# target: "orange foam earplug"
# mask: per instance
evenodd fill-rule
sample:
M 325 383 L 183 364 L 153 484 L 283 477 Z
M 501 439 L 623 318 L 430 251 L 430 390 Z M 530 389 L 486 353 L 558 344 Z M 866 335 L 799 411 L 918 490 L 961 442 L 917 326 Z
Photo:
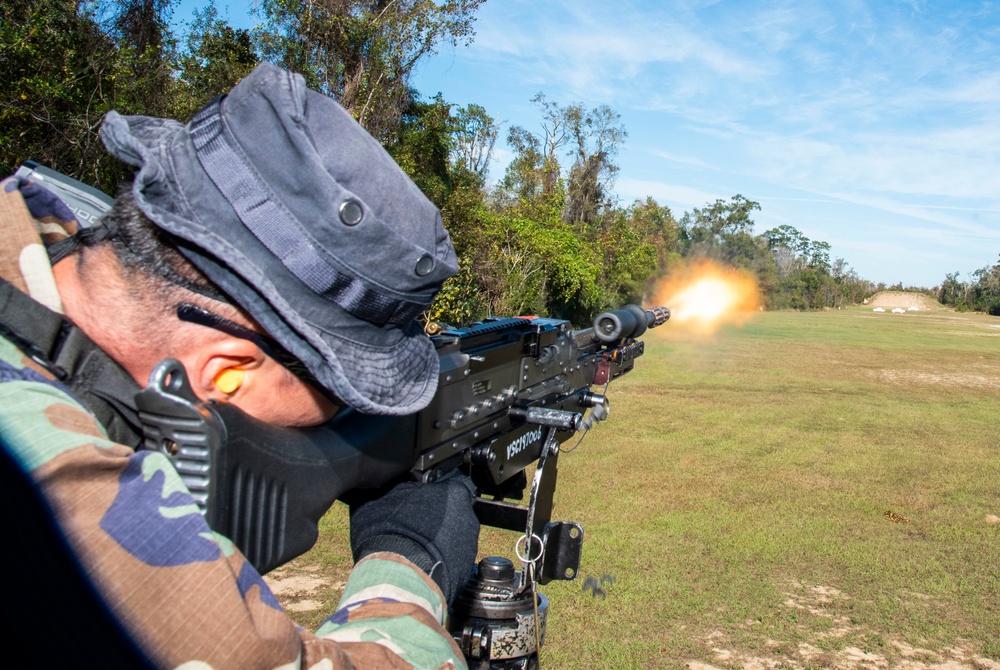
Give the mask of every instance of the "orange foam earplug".
M 241 387 L 244 381 L 245 373 L 243 370 L 235 368 L 227 368 L 219 373 L 214 380 L 215 384 L 219 390 L 226 394 L 231 394 Z

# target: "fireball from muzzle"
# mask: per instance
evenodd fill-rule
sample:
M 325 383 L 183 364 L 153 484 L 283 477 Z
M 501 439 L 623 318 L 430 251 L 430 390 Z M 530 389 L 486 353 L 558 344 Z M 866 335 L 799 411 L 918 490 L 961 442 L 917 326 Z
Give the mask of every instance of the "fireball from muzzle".
M 702 333 L 711 333 L 728 324 L 741 325 L 762 309 L 762 298 L 755 279 L 749 272 L 725 267 L 710 260 L 702 260 L 674 269 L 659 281 L 654 289 L 653 303 L 667 305 L 671 311 L 671 321 L 676 327 Z

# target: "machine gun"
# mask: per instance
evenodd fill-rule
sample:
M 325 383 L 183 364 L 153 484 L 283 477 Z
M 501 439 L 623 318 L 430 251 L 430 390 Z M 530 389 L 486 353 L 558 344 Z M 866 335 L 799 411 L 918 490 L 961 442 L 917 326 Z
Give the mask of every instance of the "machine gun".
M 475 575 L 455 602 L 449 627 L 472 668 L 535 668 L 544 633 L 548 602 L 534 585 L 577 577 L 584 532 L 578 523 L 550 520 L 561 445 L 608 416 L 609 402 L 604 392 L 611 381 L 632 369 L 645 344 L 637 339 L 649 328 L 662 324 L 671 316 L 667 308 L 630 306 L 598 315 L 591 329 L 572 331 L 567 321 L 548 319 L 498 319 L 485 321 L 468 329 L 447 331 L 434 339 L 442 362 L 441 385 L 431 405 L 422 413 L 418 431 L 418 457 L 411 471 L 426 479 L 452 467 L 467 467 L 481 494 L 474 506 L 482 524 L 522 533 L 515 550 L 522 567 L 519 575 L 512 560 L 501 557 L 486 557 L 476 566 Z M 508 501 L 523 498 L 526 470 L 534 463 L 535 468 L 527 506 Z

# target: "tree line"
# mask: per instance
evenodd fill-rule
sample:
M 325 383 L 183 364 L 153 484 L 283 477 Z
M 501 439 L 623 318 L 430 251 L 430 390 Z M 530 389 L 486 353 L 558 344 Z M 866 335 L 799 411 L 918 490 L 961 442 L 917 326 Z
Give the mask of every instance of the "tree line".
M 995 316 L 1000 316 L 1000 262 L 991 266 L 988 265 L 972 272 L 970 278 L 964 281 L 959 278 L 959 272 L 948 273 L 938 290 L 936 296 L 942 304 L 953 307 L 959 311 L 977 311 L 986 312 Z
M 461 324 L 493 314 L 548 314 L 585 324 L 595 312 L 629 302 L 642 302 L 657 279 L 678 263 L 706 257 L 755 275 L 767 309 L 817 309 L 858 303 L 882 287 L 860 277 L 843 259 L 831 259 L 830 244 L 808 238 L 788 224 L 756 234 L 752 215 L 761 205 L 739 194 L 684 213 L 680 218 L 650 197 L 622 204 L 613 192 L 617 155 L 628 136 L 619 114 L 607 105 L 560 104 L 540 93 L 532 99 L 539 113 L 536 126 L 503 128 L 481 105 L 459 107 L 438 96 L 427 100 L 409 83 L 416 64 L 442 44 L 468 44 L 474 36 L 475 14 L 483 0 L 262 0 L 255 8 L 256 29 L 232 28 L 211 3 L 196 12 L 184 36 L 174 35 L 171 18 L 178 0 L 5 0 L 0 11 L 0 76 L 8 92 L 0 103 L 0 174 L 10 174 L 24 159 L 32 159 L 112 193 L 131 169 L 105 153 L 96 133 L 106 111 L 186 119 L 212 98 L 230 88 L 264 59 L 303 74 L 310 87 L 334 97 L 377 139 L 440 209 L 461 261 L 459 275 L 447 283 L 427 318 Z M 950 275 L 939 290 L 943 302 L 975 308 L 986 295 L 995 296 L 999 269 L 993 268 L 969 287 Z M 502 139 L 514 156 L 501 175 L 489 175 L 494 149 Z

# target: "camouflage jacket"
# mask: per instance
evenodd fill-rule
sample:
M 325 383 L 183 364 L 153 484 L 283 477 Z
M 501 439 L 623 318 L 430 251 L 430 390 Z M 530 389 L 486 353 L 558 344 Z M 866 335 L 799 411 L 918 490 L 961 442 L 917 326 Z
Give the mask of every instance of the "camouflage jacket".
M 439 588 L 421 571 L 396 554 L 374 554 L 355 565 L 337 610 L 313 633 L 300 629 L 289 619 L 260 575 L 227 539 L 211 531 L 170 462 L 160 453 L 132 450 L 109 440 L 103 427 L 53 376 L 26 356 L 9 341 L 0 336 L 0 443 L 29 472 L 50 504 L 70 545 L 110 608 L 150 659 L 160 667 L 209 668 L 450 668 L 466 666 L 457 647 L 443 626 L 447 608 Z M 62 202 L 40 187 L 10 178 L 0 182 L 0 276 L 52 310 L 63 311 L 45 247 L 76 231 L 73 214 Z

